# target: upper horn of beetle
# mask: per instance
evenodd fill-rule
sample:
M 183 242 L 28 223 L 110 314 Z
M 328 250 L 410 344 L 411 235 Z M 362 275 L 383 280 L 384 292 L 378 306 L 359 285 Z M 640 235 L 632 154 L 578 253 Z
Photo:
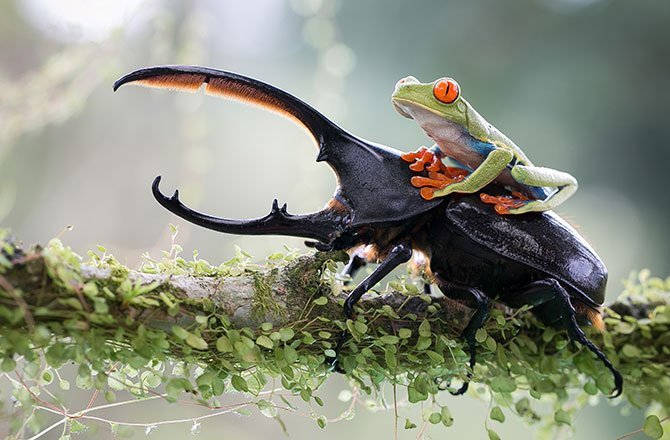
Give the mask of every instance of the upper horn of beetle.
M 206 94 L 244 102 L 250 104 L 259 106 L 287 117 L 308 130 L 321 149 L 326 143 L 328 131 L 336 131 L 343 132 L 343 130 L 311 106 L 294 96 L 278 88 L 255 79 L 227 71 L 197 66 L 176 66 L 158 66 L 139 69 L 124 76 L 115 82 L 113 87 L 114 91 L 125 84 L 131 84 L 149 87 L 191 92 L 197 92 L 203 85 Z

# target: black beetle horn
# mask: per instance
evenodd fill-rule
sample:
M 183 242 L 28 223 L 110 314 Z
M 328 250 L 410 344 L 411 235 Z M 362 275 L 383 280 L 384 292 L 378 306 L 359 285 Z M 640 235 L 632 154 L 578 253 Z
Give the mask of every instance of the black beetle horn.
M 278 88 L 255 79 L 231 72 L 199 66 L 191 66 L 175 65 L 143 68 L 127 74 L 115 82 L 113 87 L 115 91 L 124 84 L 134 84 L 154 88 L 163 88 L 181 91 L 196 92 L 204 85 L 206 94 L 239 101 L 258 106 L 285 116 L 310 132 L 321 151 L 329 138 L 333 136 L 340 136 L 345 132 L 335 124 L 315 109 L 298 98 Z
M 270 213 L 264 217 L 246 220 L 238 220 L 215 217 L 192 210 L 180 201 L 177 189 L 171 197 L 166 196 L 159 190 L 160 175 L 153 180 L 152 189 L 153 195 L 159 203 L 168 210 L 190 222 L 206 228 L 220 232 L 242 235 L 285 235 L 313 239 L 325 244 L 330 243 L 337 237 L 337 233 L 345 226 L 348 219 L 346 215 L 333 209 L 329 206 L 322 210 L 311 214 L 297 215 L 289 214 L 286 209 L 286 204 L 280 207 L 275 199 Z

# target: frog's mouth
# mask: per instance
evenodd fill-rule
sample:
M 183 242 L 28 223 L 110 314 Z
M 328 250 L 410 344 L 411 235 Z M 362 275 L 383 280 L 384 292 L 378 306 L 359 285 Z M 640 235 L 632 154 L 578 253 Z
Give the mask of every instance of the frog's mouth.
M 401 79 L 396 83 L 392 97 L 392 102 L 395 109 L 399 114 L 408 119 L 412 119 L 411 114 L 407 112 L 403 106 L 397 101 L 398 94 L 402 86 L 405 86 L 409 84 L 420 84 L 417 78 L 412 76 L 408 76 Z
M 393 101 L 393 105 L 396 111 L 405 118 L 412 119 L 412 116 L 407 112 L 406 112 L 404 108 L 395 101 Z

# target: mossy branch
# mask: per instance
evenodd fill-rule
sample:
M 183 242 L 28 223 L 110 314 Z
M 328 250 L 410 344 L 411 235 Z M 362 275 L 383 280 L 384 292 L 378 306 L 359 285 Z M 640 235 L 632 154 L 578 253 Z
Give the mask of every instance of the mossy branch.
M 308 399 L 330 373 L 326 361 L 340 332 L 346 327 L 353 337 L 341 353 L 340 362 L 349 377 L 369 392 L 385 382 L 406 386 L 410 403 L 423 401 L 437 395 L 453 379 L 466 378 L 467 355 L 458 336 L 472 311 L 444 297 L 425 295 L 409 280 L 394 281 L 385 293 L 365 295 L 354 320 L 342 321 L 342 282 L 336 278 L 336 262 L 345 260 L 344 253 L 275 254 L 263 265 L 254 265 L 241 250 L 232 260 L 215 267 L 195 257 L 191 262 L 169 253 L 160 262 L 148 259 L 140 270 L 130 270 L 102 250 L 85 262 L 58 241 L 22 254 L 5 240 L 0 258 L 0 355 L 3 371 L 13 370 L 19 357 L 29 364 L 44 361 L 53 369 L 70 360 L 80 365 L 79 374 L 99 389 L 108 386 L 111 363 L 150 373 L 114 378 L 139 395 L 163 383 L 170 399 L 185 391 L 198 393 L 204 400 L 223 393 L 227 387 L 254 394 L 264 387 L 269 377 L 280 378 L 284 387 Z M 478 361 L 472 381 L 488 390 L 498 404 L 531 421 L 540 419 L 527 398 L 554 397 L 555 423 L 569 423 L 569 412 L 578 406 L 564 403 L 577 392 L 582 396 L 606 394 L 612 389 L 611 375 L 589 351 L 571 346 L 565 333 L 541 326 L 528 312 L 496 308 L 484 329 L 477 333 Z M 624 375 L 624 399 L 635 407 L 670 409 L 670 281 L 644 275 L 629 281 L 624 294 L 607 309 L 606 333 L 588 332 L 591 336 Z M 201 367 L 196 376 L 185 370 L 183 377 L 170 376 L 156 366 L 167 359 Z M 438 421 L 448 425 L 450 416 L 441 411 Z

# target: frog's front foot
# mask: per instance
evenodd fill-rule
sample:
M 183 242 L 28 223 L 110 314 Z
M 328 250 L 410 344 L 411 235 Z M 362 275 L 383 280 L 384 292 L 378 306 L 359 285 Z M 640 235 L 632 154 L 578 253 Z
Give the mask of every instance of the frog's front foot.
M 403 161 L 410 163 L 409 167 L 412 171 L 421 172 L 425 169 L 435 172 L 439 171 L 443 165 L 438 154 L 430 149 L 427 149 L 424 145 L 415 152 L 408 153 L 401 155 Z
M 439 153 L 425 147 L 421 147 L 415 152 L 403 154 L 401 157 L 404 161 L 410 163 L 409 167 L 412 171 L 419 172 L 428 171 L 428 177 L 422 176 L 416 176 L 412 177 L 411 182 L 414 187 L 421 188 L 420 193 L 424 199 L 429 200 L 447 194 L 445 190 L 449 185 L 460 182 L 467 176 L 468 171 L 457 167 L 447 167 L 441 160 Z
M 456 168 L 446 167 L 444 172 L 429 172 L 428 177 L 418 176 L 411 177 L 411 184 L 415 187 L 420 188 L 420 194 L 424 199 L 429 200 L 443 195 L 447 193 L 445 190 L 448 186 L 463 180 L 467 174 L 467 171 Z
M 513 191 L 511 196 L 493 196 L 483 193 L 480 194 L 480 198 L 482 202 L 495 205 L 494 208 L 497 213 L 502 215 L 511 214 L 515 214 L 525 212 L 522 208 L 532 202 L 534 201 L 524 194 L 516 191 Z

